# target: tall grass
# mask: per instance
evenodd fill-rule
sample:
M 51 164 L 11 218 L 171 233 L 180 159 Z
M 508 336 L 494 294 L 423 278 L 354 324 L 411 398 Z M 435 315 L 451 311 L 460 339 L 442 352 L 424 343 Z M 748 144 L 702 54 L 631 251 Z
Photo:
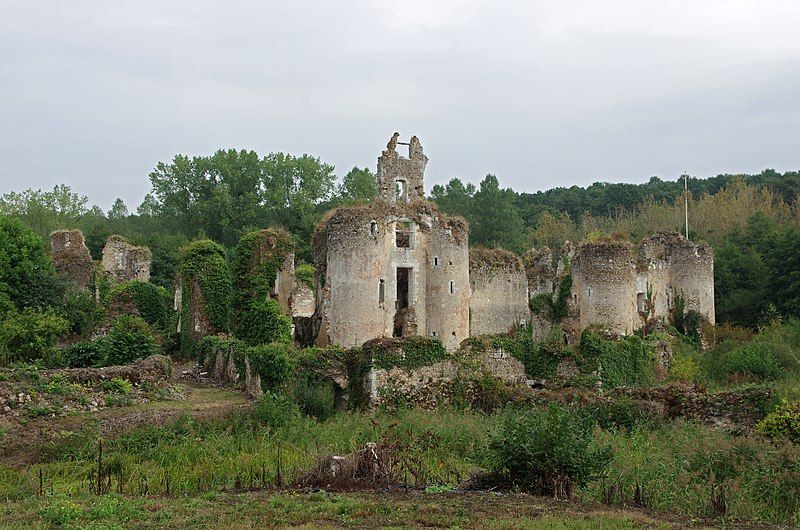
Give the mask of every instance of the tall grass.
M 593 500 L 602 501 L 609 488 L 616 486 L 621 495 L 613 501 L 623 504 L 632 504 L 637 484 L 641 491 L 642 503 L 653 510 L 673 512 L 689 515 L 715 515 L 711 500 L 712 488 L 719 488 L 724 492 L 727 515 L 733 519 L 800 524 L 800 447 L 789 444 L 774 445 L 761 438 L 749 436 L 734 436 L 719 429 L 695 423 L 677 422 L 650 429 L 643 429 L 624 434 L 599 431 L 596 436 L 614 448 L 615 456 L 605 478 L 592 484 L 584 493 Z
M 104 443 L 103 473 L 110 476 L 110 490 L 117 491 L 121 474 L 124 492 L 135 494 L 195 494 L 201 492 L 264 486 L 276 484 L 279 472 L 284 483 L 313 466 L 320 457 L 332 454 L 347 454 L 365 443 L 381 438 L 399 441 L 408 467 L 408 480 L 413 485 L 453 483 L 465 478 L 476 468 L 485 466 L 488 455 L 488 437 L 497 422 L 497 418 L 464 412 L 431 412 L 412 410 L 392 415 L 369 416 L 356 413 L 341 413 L 321 423 L 293 412 L 281 428 L 273 428 L 244 415 L 223 421 L 197 422 L 187 417 L 167 426 L 141 428 Z M 95 439 L 64 448 L 51 462 L 18 469 L 0 467 L 0 498 L 19 498 L 39 492 L 39 468 L 44 478 L 44 490 L 70 494 L 92 492 L 96 481 L 98 445 Z
M 291 404 L 274 402 L 266 410 L 218 421 L 196 421 L 185 418 L 167 426 L 141 428 L 103 443 L 104 491 L 118 491 L 122 476 L 122 493 L 193 496 L 204 493 L 276 485 L 279 471 L 284 485 L 314 466 L 320 456 L 351 453 L 363 443 L 380 439 L 397 442 L 409 485 L 456 484 L 472 472 L 491 467 L 490 443 L 509 411 L 488 415 L 459 411 L 402 410 L 394 414 L 338 413 L 322 423 L 301 414 Z M 597 442 L 613 447 L 614 457 L 606 472 L 577 493 L 583 499 L 632 505 L 638 485 L 642 504 L 656 511 L 702 516 L 720 513 L 711 507 L 711 491 L 715 488 L 723 490 L 728 517 L 784 524 L 800 524 L 800 447 L 789 444 L 774 444 L 756 436 L 735 436 L 719 429 L 688 422 L 657 424 L 650 422 L 629 429 L 594 430 Z M 95 491 L 97 463 L 97 439 L 86 439 L 62 446 L 46 463 L 17 468 L 0 466 L 0 498 L 21 499 L 43 492 L 70 495 Z

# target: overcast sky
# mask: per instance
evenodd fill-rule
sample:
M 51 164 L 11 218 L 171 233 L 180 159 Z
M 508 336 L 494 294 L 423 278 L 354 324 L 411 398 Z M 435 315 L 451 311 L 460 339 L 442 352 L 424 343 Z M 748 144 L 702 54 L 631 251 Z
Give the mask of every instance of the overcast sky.
M 375 169 L 377 156 L 393 132 L 418 135 L 430 160 L 426 177 L 427 188 L 456 176 L 477 183 L 488 171 L 497 174 L 503 185 L 529 191 L 601 181 L 643 182 L 653 175 L 674 180 L 684 169 L 695 175 L 800 168 L 800 2 L 723 0 L 537 1 L 245 1 L 229 2 L 0 0 L 0 192 L 66 183 L 106 209 L 120 195 L 133 211 L 149 188 L 148 174 L 156 164 L 177 154 L 209 154 L 221 147 L 313 154 L 334 165 L 340 177 L 354 165 Z

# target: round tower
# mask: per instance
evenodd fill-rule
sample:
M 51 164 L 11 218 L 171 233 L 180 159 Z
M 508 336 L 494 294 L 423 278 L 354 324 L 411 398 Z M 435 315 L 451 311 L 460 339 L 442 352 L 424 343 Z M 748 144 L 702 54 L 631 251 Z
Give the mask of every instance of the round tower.
M 639 325 L 640 320 L 636 305 L 636 268 L 630 243 L 623 241 L 600 241 L 596 242 L 584 242 L 579 245 L 571 263 L 571 273 L 573 278 L 572 301 L 580 309 L 580 328 L 583 329 L 591 325 L 599 325 L 621 334 L 631 334 Z

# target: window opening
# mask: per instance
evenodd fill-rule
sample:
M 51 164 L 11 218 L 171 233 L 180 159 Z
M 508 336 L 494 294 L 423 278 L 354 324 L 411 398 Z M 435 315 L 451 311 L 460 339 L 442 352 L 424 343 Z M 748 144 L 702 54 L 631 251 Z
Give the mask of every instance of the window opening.
M 647 297 L 646 293 L 637 293 L 637 306 L 638 312 L 642 313 L 646 313 L 646 305 Z
M 395 226 L 396 248 L 411 248 L 412 244 L 412 222 L 397 221 Z
M 384 279 L 380 279 L 379 284 L 379 292 L 378 296 L 379 300 L 379 304 L 382 305 L 385 303 L 385 281 Z
M 397 201 L 401 201 L 406 202 L 407 200 L 407 190 L 406 181 L 402 180 L 395 180 L 395 197 Z
M 378 235 L 377 234 L 377 223 L 376 221 L 372 221 L 370 225 L 370 232 L 372 236 Z
M 449 291 L 451 295 L 454 294 L 455 290 L 455 287 L 454 282 L 452 279 L 449 283 Z

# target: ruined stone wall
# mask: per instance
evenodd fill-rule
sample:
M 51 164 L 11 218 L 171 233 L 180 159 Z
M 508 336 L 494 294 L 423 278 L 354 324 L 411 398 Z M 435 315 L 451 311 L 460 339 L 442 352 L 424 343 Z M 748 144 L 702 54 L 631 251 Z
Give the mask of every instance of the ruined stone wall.
M 94 282 L 95 264 L 85 243 L 84 237 L 81 230 L 59 230 L 50 234 L 51 246 L 51 259 L 58 275 L 70 281 L 78 288 L 87 290 L 91 288 Z
M 532 249 L 526 252 L 522 258 L 526 275 L 528 281 L 529 295 L 544 294 L 552 293 L 555 271 L 553 264 L 553 252 L 547 246 L 540 250 Z
M 333 212 L 314 237 L 316 276 L 317 310 L 316 316 L 319 320 L 318 345 L 338 344 L 345 347 L 359 346 L 365 341 L 376 337 L 391 336 L 394 298 L 394 278 L 386 278 L 385 269 L 392 228 L 385 218 L 376 215 L 373 220 L 371 211 L 364 208 L 353 208 L 349 210 L 340 209 Z M 383 301 L 378 300 L 383 283 Z
M 455 350 L 469 335 L 469 313 L 471 292 L 469 282 L 469 252 L 466 225 L 459 221 L 453 220 L 458 226 L 449 228 L 447 218 L 437 216 L 433 218 L 429 245 L 426 258 L 427 272 L 426 292 L 427 336 L 439 338 L 448 350 Z M 452 281 L 452 293 L 450 286 Z
M 301 281 L 296 281 L 294 289 L 291 294 L 291 316 L 307 318 L 313 316 L 315 309 L 315 295 L 313 290 L 307 285 Z
M 273 293 L 280 306 L 282 313 L 288 316 L 292 315 L 291 299 L 295 286 L 295 273 L 294 269 L 295 265 L 294 261 L 295 259 L 294 253 L 289 252 L 285 257 L 282 264 L 277 273 Z
M 668 318 L 673 307 L 677 296 L 683 296 L 686 304 L 685 310 L 695 310 L 711 323 L 715 323 L 713 261 L 713 251 L 707 243 L 688 240 L 679 233 L 657 233 L 642 240 L 639 249 L 640 267 L 646 267 L 646 280 L 654 296 L 655 318 Z
M 387 148 L 378 159 L 377 174 L 377 197 L 389 202 L 411 202 L 417 200 L 424 200 L 424 194 L 423 175 L 428 159 L 424 154 L 420 143 L 416 136 L 412 136 L 408 145 L 408 158 L 399 155 L 397 150 L 399 134 L 395 133 L 387 146 Z M 397 197 L 396 186 L 399 181 L 404 189 L 404 196 Z
M 649 292 L 651 309 L 646 318 L 667 319 L 670 313 L 672 306 L 674 295 L 670 282 L 670 250 L 663 240 L 654 235 L 653 237 L 643 239 L 638 248 L 638 258 L 639 274 L 637 280 L 637 305 L 641 309 L 641 297 L 647 298 Z
M 187 334 L 191 341 L 196 342 L 205 336 L 217 334 L 221 331 L 216 328 L 212 323 L 206 307 L 206 302 L 201 288 L 199 282 L 196 278 L 190 278 L 186 283 L 188 289 L 188 293 L 182 293 L 182 296 L 188 296 L 188 313 L 186 317 L 189 321 L 185 324 L 179 324 L 180 327 L 187 326 L 183 329 L 183 333 Z
M 101 266 L 106 273 L 113 281 L 121 282 L 135 280 L 145 282 L 149 281 L 150 276 L 151 254 L 148 248 L 131 245 L 120 236 L 112 235 L 107 241 L 103 249 Z
M 608 242 L 584 242 L 579 245 L 571 262 L 571 272 L 573 280 L 572 294 L 574 303 L 579 307 L 579 319 L 581 330 L 593 324 L 602 325 L 617 333 L 630 334 L 642 324 L 636 308 L 636 266 L 630 242 L 610 241 Z
M 501 249 L 492 250 L 479 248 L 470 249 L 469 270 L 470 284 L 472 293 L 470 301 L 470 336 L 508 332 L 516 324 L 526 324 L 530 319 L 530 312 L 528 306 L 528 280 L 521 259 L 512 253 Z
M 711 323 L 715 323 L 713 252 L 708 243 L 700 243 L 683 239 L 680 244 L 673 246 L 670 262 L 670 281 L 675 293 L 683 296 L 686 304 L 686 310 L 693 310 L 698 312 Z

